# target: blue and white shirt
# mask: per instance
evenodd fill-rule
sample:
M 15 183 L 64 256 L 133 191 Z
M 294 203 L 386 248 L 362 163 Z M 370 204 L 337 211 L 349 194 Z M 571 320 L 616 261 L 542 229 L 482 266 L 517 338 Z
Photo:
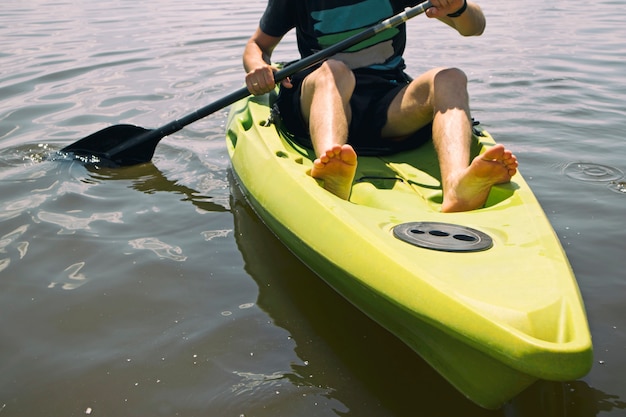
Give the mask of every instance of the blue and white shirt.
M 301 56 L 305 57 L 362 31 L 418 3 L 418 0 L 270 0 L 260 22 L 261 31 L 271 36 L 281 37 L 295 27 L 298 46 Z M 373 69 L 388 70 L 404 68 L 404 61 L 402 57 L 406 43 L 406 26 L 402 24 L 395 28 L 389 29 L 333 57 L 344 62 L 353 69 L 369 67 Z

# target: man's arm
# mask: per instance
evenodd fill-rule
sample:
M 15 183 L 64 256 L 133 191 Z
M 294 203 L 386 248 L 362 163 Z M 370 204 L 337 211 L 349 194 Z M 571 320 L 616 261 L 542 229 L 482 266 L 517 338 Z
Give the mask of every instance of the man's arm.
M 481 8 L 477 4 L 472 1 L 456 0 L 430 0 L 433 6 L 426 11 L 426 15 L 431 18 L 436 18 L 447 24 L 458 31 L 462 36 L 477 36 L 482 34 L 485 28 L 486 20 Z M 464 6 L 466 4 L 464 11 L 454 18 L 447 15 L 458 13 Z
M 257 95 L 266 93 L 270 91 L 275 87 L 274 76 L 274 72 L 276 68 L 271 66 L 271 54 L 282 38 L 268 35 L 259 28 L 255 32 L 247 43 L 243 55 L 243 63 L 246 74 L 246 84 L 248 89 L 252 94 Z

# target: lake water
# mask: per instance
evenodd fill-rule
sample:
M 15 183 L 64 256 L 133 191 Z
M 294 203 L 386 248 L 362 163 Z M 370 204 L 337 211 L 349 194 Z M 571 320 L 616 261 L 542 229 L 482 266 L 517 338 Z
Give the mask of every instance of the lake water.
M 441 24 L 421 16 L 409 21 L 408 65 L 413 75 L 432 66 L 459 66 L 469 75 L 473 114 L 496 139 L 516 151 L 522 171 L 543 206 L 570 259 L 586 305 L 595 349 L 594 367 L 586 377 L 566 383 L 538 383 L 499 411 L 484 411 L 463 398 L 414 353 L 334 293 L 300 263 L 257 220 L 232 186 L 224 137 L 227 108 L 161 141 L 151 164 L 118 169 L 88 169 L 76 162 L 45 160 L 46 155 L 106 126 L 124 123 L 156 128 L 222 97 L 242 86 L 241 52 L 263 9 L 266 1 L 154 1 L 3 0 L 0 11 L 0 417 L 67 416 L 299 416 L 417 417 L 426 416 L 626 416 L 626 214 L 626 140 L 626 4 L 621 0 L 528 2 L 481 1 L 489 26 L 481 38 L 462 38 Z M 274 53 L 277 60 L 295 59 L 296 45 L 290 34 Z

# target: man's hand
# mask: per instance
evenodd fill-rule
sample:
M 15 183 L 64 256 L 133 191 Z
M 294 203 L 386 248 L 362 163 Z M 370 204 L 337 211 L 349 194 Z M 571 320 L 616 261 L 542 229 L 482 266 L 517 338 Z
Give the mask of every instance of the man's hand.
M 464 6 L 464 0 L 431 0 L 432 7 L 426 10 L 426 15 L 430 18 L 446 18 L 448 14 L 451 14 L 456 12 Z
M 267 93 L 275 88 L 274 74 L 275 68 L 270 65 L 266 64 L 252 70 L 246 74 L 245 81 L 247 87 L 250 92 L 255 95 L 261 95 Z
M 261 95 L 272 91 L 275 87 L 275 83 L 274 74 L 279 70 L 274 66 L 266 64 L 251 71 L 246 75 L 245 80 L 248 90 L 254 95 Z M 293 88 L 289 78 L 281 81 L 281 85 L 288 88 Z
M 452 17 L 447 15 L 458 13 L 463 8 L 464 0 L 431 0 L 432 6 L 426 10 L 426 15 L 430 18 L 436 18 L 455 29 L 463 36 L 478 36 L 482 34 L 486 25 L 485 17 L 480 7 L 472 1 L 468 1 L 466 9 L 459 15 Z

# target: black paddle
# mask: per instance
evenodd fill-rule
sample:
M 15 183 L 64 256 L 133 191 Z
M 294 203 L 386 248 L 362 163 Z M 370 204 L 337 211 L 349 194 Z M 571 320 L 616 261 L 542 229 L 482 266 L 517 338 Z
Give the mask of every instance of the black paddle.
M 128 124 L 116 125 L 105 128 L 63 148 L 61 152 L 75 155 L 86 161 L 93 161 L 93 157 L 99 159 L 101 164 L 112 166 L 126 166 L 149 162 L 153 156 L 156 146 L 161 139 L 180 130 L 186 126 L 250 95 L 248 89 L 244 87 L 190 114 L 156 129 L 148 129 Z M 278 83 L 296 73 L 321 62 L 335 54 L 345 50 L 390 28 L 395 27 L 420 14 L 432 6 L 429 0 L 410 8 L 340 42 L 294 63 L 275 73 L 275 81 Z

